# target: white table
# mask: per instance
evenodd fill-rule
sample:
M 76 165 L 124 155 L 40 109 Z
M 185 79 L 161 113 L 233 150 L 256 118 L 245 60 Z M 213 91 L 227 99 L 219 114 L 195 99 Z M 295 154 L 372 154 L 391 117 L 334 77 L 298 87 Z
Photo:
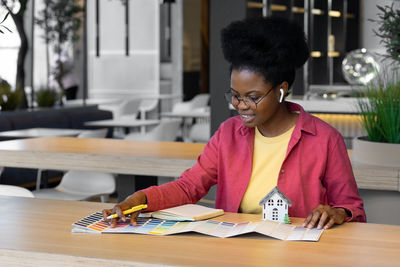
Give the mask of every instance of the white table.
M 115 128 L 117 127 L 124 128 L 128 133 L 130 128 L 134 128 L 139 127 L 142 129 L 142 133 L 144 133 L 144 127 L 147 126 L 152 126 L 160 124 L 160 120 L 140 120 L 134 119 L 130 117 L 120 117 L 122 118 L 118 118 L 109 120 L 102 120 L 87 122 L 83 125 L 87 126 L 106 127 L 111 127 Z
M 132 94 L 124 98 L 89 98 L 85 100 L 83 99 L 79 99 L 69 100 L 64 104 L 67 106 L 81 106 L 85 103 L 87 105 L 116 105 L 121 104 L 124 100 L 131 99 L 149 100 L 158 99 L 156 100 L 175 99 L 180 98 L 183 96 L 180 94 Z
M 84 123 L 85 126 L 89 126 L 110 127 L 115 127 L 132 128 L 136 127 L 147 126 L 158 125 L 160 122 L 160 120 L 140 120 L 129 118 L 125 118 L 124 117 L 120 118 L 107 120 L 104 120 L 92 121 Z
M 122 99 L 114 98 L 107 99 L 97 98 L 92 98 L 90 99 L 86 99 L 85 101 L 82 99 L 67 100 L 65 104 L 65 106 L 70 107 L 83 106 L 85 102 L 86 105 L 114 105 L 118 104 L 122 102 Z
M 193 118 L 198 119 L 196 118 L 203 119 L 209 119 L 210 117 L 210 111 L 186 111 L 184 112 L 165 112 L 161 113 L 162 118 L 163 117 L 178 118 Z

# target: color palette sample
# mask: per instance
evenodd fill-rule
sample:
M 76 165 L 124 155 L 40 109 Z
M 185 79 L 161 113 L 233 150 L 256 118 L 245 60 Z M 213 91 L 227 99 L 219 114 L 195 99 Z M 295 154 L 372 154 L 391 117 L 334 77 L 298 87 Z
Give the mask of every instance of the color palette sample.
M 117 226 L 113 229 L 106 222 L 102 221 L 102 213 L 96 212 L 72 224 L 74 227 L 73 232 L 113 233 L 132 233 L 154 235 L 168 235 L 189 232 L 195 232 L 212 236 L 226 238 L 248 233 L 255 232 L 278 239 L 294 241 L 318 241 L 323 231 L 323 230 L 303 228 L 270 221 L 254 222 L 238 223 L 222 222 L 211 220 L 188 222 L 169 221 L 153 218 L 138 218 L 136 226 L 131 225 L 129 221 L 118 221 Z

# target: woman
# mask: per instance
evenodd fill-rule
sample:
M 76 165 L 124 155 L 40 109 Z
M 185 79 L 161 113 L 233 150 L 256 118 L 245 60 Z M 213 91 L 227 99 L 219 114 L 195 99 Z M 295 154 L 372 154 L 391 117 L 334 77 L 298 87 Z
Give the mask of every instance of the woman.
M 103 211 L 105 216 L 116 213 L 125 220 L 122 211 L 134 206 L 147 203 L 149 210 L 156 210 L 189 203 L 195 203 L 205 195 L 211 186 L 218 184 L 215 207 L 231 212 L 261 213 L 262 210 L 258 203 L 276 184 L 293 203 L 289 210 L 289 216 L 306 217 L 303 226 L 308 227 L 329 228 L 335 224 L 341 224 L 345 221 L 366 221 L 365 214 L 342 137 L 334 128 L 306 112 L 298 105 L 284 101 L 295 78 L 295 69 L 302 66 L 309 57 L 309 52 L 303 30 L 291 21 L 278 18 L 263 18 L 234 22 L 222 30 L 222 48 L 226 59 L 231 65 L 231 89 L 224 95 L 240 115 L 224 121 L 208 143 L 194 166 L 184 172 L 178 180 L 156 187 L 151 187 L 135 193 L 112 209 Z M 137 213 L 131 216 L 132 224 L 136 221 Z

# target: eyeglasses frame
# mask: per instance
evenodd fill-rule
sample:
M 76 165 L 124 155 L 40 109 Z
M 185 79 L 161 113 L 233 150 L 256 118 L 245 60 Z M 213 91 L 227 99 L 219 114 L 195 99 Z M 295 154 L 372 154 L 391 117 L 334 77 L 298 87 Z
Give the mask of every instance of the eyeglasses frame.
M 231 89 L 225 93 L 225 98 L 227 102 L 231 104 L 235 107 L 235 106 L 239 106 L 241 101 L 248 107 L 251 108 L 251 107 L 248 103 L 248 101 L 250 101 L 255 104 L 255 109 L 257 109 L 257 105 L 273 90 L 278 86 L 274 86 L 276 87 L 272 87 L 269 91 L 268 89 L 267 93 L 260 97 L 256 100 L 253 100 L 247 96 L 241 97 L 242 96 L 233 95 L 232 93 L 232 89 Z M 234 99 L 235 97 L 238 102 L 236 105 L 233 104 L 232 101 L 233 97 Z M 231 96 L 231 98 L 229 101 L 228 94 L 232 95 Z M 245 100 L 246 99 L 248 100 Z

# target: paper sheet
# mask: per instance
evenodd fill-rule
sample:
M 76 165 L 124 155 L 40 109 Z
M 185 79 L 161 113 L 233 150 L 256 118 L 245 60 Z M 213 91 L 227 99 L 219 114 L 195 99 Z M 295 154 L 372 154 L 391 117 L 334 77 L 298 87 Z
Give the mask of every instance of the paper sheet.
M 106 223 L 101 220 L 100 213 L 94 213 L 74 223 L 72 232 L 119 233 L 130 233 L 154 235 L 166 235 L 177 234 L 187 232 L 195 232 L 207 235 L 223 238 L 232 237 L 243 234 L 255 232 L 267 236 L 282 240 L 295 241 L 318 241 L 323 231 L 315 228 L 311 229 L 275 222 L 269 221 L 240 223 L 220 222 L 212 220 L 208 220 L 191 222 L 186 222 L 170 221 L 152 218 L 137 218 L 137 226 L 130 225 L 129 221 L 125 222 L 119 221 L 116 227 L 112 228 Z

